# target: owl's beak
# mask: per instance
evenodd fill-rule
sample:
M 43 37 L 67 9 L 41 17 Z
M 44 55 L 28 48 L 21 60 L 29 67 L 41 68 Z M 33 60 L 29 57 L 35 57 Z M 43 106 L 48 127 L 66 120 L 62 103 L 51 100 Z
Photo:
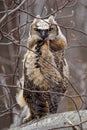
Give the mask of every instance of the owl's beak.
M 48 31 L 46 30 L 41 30 L 40 34 L 42 39 L 44 39 L 48 37 Z

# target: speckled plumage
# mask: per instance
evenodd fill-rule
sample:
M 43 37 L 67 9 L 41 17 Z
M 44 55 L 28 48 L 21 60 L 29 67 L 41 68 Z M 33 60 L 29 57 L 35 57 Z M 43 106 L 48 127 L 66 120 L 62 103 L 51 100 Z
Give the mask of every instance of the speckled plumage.
M 65 59 L 64 58 L 64 50 L 66 46 L 66 40 L 59 27 L 55 21 L 52 16 L 50 18 L 43 21 L 41 20 L 42 23 L 47 24 L 48 24 L 48 26 L 46 25 L 45 28 L 49 26 L 49 24 L 52 25 L 52 29 L 54 26 L 54 31 L 48 34 L 47 34 L 46 38 L 43 39 L 41 38 L 39 33 L 37 31 L 35 35 L 35 30 L 33 30 L 33 28 L 37 28 L 36 23 L 40 22 L 40 20 L 41 19 L 34 20 L 33 24 L 31 26 L 30 36 L 28 40 L 28 46 L 30 49 L 31 50 L 27 50 L 26 55 L 25 53 L 23 63 L 24 69 L 23 67 L 24 71 L 23 74 L 24 82 L 23 86 L 24 90 L 22 90 L 23 94 L 22 93 L 23 99 L 28 106 L 30 110 L 30 114 L 26 119 L 25 117 L 24 121 L 30 120 L 34 118 L 39 118 L 44 116 L 50 113 L 56 113 L 57 111 L 59 101 L 61 96 L 58 95 L 58 93 L 63 93 L 66 91 L 68 83 L 67 85 L 67 82 L 65 76 L 68 77 L 68 66 Z M 41 24 L 37 24 L 38 26 L 42 26 Z M 40 27 L 39 27 L 40 29 L 42 28 Z M 19 100 L 19 98 L 16 99 Z M 53 37 L 54 35 L 54 39 Z

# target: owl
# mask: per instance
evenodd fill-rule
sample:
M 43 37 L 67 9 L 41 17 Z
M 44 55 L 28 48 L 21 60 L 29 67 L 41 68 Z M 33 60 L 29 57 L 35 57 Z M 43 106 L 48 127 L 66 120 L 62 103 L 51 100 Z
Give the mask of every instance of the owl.
M 38 17 L 34 19 L 33 22 L 30 27 L 29 36 L 27 44 L 28 49 L 24 56 L 23 63 L 23 75 L 21 81 L 22 79 L 22 89 L 17 96 L 17 100 L 18 104 L 22 107 L 26 105 L 28 106 L 29 110 L 29 114 L 23 120 L 23 122 L 30 121 L 30 120 L 40 118 L 49 114 L 56 113 L 57 111 L 59 102 L 61 98 L 61 94 L 63 94 L 66 92 L 68 85 L 66 78 L 67 77 L 68 79 L 69 75 L 69 72 L 68 65 L 65 58 L 64 57 L 64 51 L 67 45 L 67 43 L 66 39 L 57 23 L 52 15 L 49 18 L 45 19 L 41 19 L 40 16 L 36 16 Z

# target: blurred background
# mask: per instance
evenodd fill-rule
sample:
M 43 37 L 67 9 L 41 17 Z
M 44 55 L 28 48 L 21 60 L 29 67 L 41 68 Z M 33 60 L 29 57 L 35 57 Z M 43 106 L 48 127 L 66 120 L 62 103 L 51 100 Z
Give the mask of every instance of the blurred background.
M 51 15 L 51 14 L 55 16 L 55 18 L 62 30 L 67 39 L 67 43 L 68 45 L 65 51 L 65 56 L 69 65 L 70 73 L 70 78 L 69 80 L 71 85 L 69 86 L 68 91 L 66 95 L 68 95 L 68 97 L 65 96 L 63 100 L 60 103 L 59 107 L 58 112 L 63 112 L 67 111 L 76 110 L 76 109 L 75 105 L 76 105 L 78 110 L 81 109 L 86 109 L 87 107 L 87 53 L 87 0 L 0 0 L 0 130 L 5 130 L 11 126 L 12 124 L 16 124 L 17 120 L 21 118 L 23 113 L 22 111 L 17 104 L 15 98 L 17 91 L 17 87 L 16 82 L 20 79 L 22 72 L 22 63 L 23 55 L 24 55 L 26 51 L 27 41 L 29 33 L 29 28 L 32 21 L 38 14 L 43 18 L 46 18 Z M 73 103 L 72 98 L 75 102 L 75 104 Z

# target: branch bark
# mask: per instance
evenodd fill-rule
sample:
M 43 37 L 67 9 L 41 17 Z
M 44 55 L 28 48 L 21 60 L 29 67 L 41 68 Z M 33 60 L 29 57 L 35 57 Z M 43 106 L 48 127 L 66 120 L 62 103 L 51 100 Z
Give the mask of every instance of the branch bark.
M 75 111 L 60 113 L 50 115 L 41 119 L 32 121 L 23 125 L 14 128 L 8 129 L 11 130 L 60 130 L 58 129 L 63 130 L 87 130 L 87 110 L 83 110 L 83 112 L 81 109 L 80 114 L 82 122 L 81 123 L 77 112 Z

